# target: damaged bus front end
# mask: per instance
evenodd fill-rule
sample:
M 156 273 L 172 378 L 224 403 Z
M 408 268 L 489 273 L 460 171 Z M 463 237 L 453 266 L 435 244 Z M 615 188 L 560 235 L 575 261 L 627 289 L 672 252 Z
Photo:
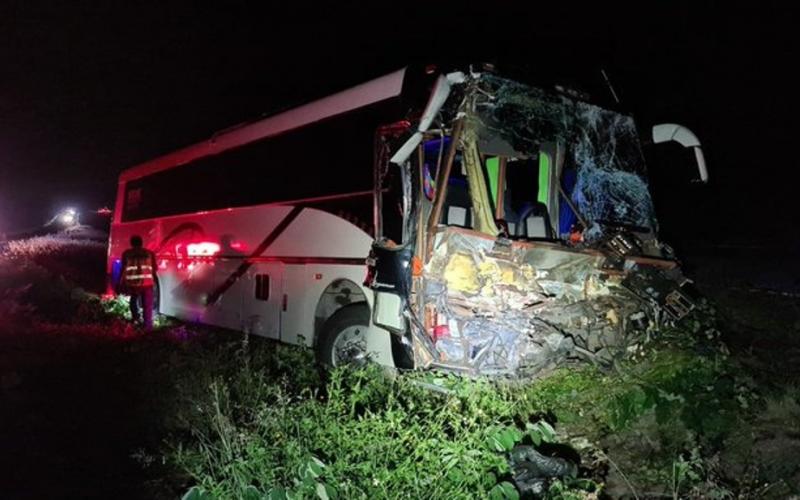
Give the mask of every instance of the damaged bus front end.
M 395 362 L 401 366 L 447 369 L 470 374 L 534 375 L 571 359 L 588 359 L 604 364 L 624 355 L 652 333 L 689 313 L 695 305 L 672 250 L 658 239 L 658 227 L 648 186 L 640 138 L 631 116 L 590 104 L 567 92 L 549 92 L 484 72 L 443 74 L 434 85 L 426 109 L 411 121 L 381 127 L 376 136 L 375 179 L 375 242 L 370 256 L 367 284 L 375 293 L 372 322 L 392 334 Z

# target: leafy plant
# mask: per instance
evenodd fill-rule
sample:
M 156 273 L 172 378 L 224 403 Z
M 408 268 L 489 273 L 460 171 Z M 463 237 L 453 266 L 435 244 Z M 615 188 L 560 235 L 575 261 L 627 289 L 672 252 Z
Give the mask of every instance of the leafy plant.
M 699 458 L 695 455 L 690 460 L 686 460 L 683 456 L 679 456 L 672 464 L 671 484 L 670 485 L 673 499 L 679 499 L 681 491 L 686 485 L 686 483 L 693 483 L 701 480 L 697 470 L 699 466 Z

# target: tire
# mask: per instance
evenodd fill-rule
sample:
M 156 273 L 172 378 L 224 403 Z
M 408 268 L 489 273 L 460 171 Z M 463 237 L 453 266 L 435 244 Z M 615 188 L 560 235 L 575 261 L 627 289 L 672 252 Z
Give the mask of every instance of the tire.
M 370 310 L 366 303 L 357 303 L 341 308 L 325 322 L 320 333 L 315 350 L 318 363 L 327 367 L 332 367 L 349 363 L 359 364 L 367 361 L 365 348 L 362 353 L 357 351 L 358 335 L 365 335 L 370 325 Z M 348 342 L 347 336 L 351 336 L 352 341 Z

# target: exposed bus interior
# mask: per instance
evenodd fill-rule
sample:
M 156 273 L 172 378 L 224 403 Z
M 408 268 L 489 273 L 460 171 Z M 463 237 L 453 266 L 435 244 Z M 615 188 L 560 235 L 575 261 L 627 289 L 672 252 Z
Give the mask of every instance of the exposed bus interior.
M 491 211 L 502 227 L 498 228 L 505 237 L 514 240 L 553 240 L 558 238 L 551 221 L 557 216 L 550 213 L 551 185 L 551 156 L 544 152 L 539 152 L 525 157 L 481 156 L 481 169 Z M 463 164 L 463 154 L 457 150 L 449 178 L 440 220 L 442 225 L 473 229 L 474 210 L 470 194 L 470 182 Z M 423 143 L 424 159 L 422 169 L 423 195 L 428 202 L 433 202 L 439 165 L 438 160 L 442 150 L 450 144 L 450 137 L 442 139 L 432 139 Z
M 378 281 L 408 281 L 393 289 L 402 295 L 407 290 L 407 328 L 404 334 L 417 364 L 474 373 L 538 373 L 570 359 L 583 358 L 607 364 L 656 329 L 687 314 L 694 304 L 682 288 L 686 283 L 668 248 L 659 241 L 637 132 L 631 117 L 489 75 L 471 74 L 441 109 L 437 129 L 426 131 L 416 151 L 403 166 L 386 163 L 387 154 L 378 155 L 378 197 L 386 196 L 380 211 L 383 228 L 395 227 L 395 232 L 380 231 L 374 250 Z

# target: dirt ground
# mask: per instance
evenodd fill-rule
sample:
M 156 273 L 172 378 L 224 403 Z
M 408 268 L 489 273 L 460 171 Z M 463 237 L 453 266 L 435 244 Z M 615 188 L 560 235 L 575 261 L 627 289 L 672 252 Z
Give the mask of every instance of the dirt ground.
M 151 434 L 152 411 L 158 410 L 147 398 L 148 390 L 142 390 L 142 374 L 148 370 L 146 359 L 129 353 L 132 346 L 125 343 L 63 336 L 56 332 L 31 338 L 24 334 L 0 337 L 0 365 L 2 369 L 2 404 L 0 408 L 0 469 L 6 472 L 0 476 L 0 490 L 5 498 L 36 499 L 51 498 L 154 498 L 159 489 L 152 481 L 158 474 L 142 467 L 132 456 L 136 450 L 153 444 L 158 437 Z

